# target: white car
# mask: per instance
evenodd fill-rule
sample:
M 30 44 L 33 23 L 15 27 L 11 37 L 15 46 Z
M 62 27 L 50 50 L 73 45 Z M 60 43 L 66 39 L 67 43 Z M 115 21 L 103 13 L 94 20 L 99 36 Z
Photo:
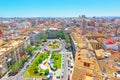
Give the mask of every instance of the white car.
M 116 73 L 113 73 L 114 78 L 116 75 L 116 77 L 120 77 L 120 74 Z
M 37 80 L 39 79 L 33 78 L 33 80 Z

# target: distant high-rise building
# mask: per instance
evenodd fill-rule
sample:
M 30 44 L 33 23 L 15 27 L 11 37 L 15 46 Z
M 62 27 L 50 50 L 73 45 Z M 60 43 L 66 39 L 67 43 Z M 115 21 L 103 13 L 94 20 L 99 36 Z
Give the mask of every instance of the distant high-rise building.
M 81 20 L 81 24 L 82 34 L 84 34 L 88 31 L 86 29 L 86 24 L 85 15 L 82 15 Z
M 82 18 L 86 18 L 85 15 L 82 15 Z

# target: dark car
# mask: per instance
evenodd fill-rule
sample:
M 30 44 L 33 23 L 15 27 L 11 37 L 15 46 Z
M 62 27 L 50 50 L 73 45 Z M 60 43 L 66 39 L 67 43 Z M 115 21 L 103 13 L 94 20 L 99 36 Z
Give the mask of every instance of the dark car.
M 10 76 L 14 76 L 14 74 L 15 73 L 11 72 L 9 73 L 8 74 L 8 78 Z
M 48 80 L 50 79 L 46 79 L 42 78 L 42 80 Z
M 25 67 L 28 68 L 30 66 L 28 65 Z
M 73 68 L 73 66 L 70 67 Z
M 14 76 L 18 74 L 18 72 L 16 72 L 15 71 Z
M 70 75 L 68 75 L 68 80 L 70 80 Z
M 37 57 L 39 53 L 40 52 L 38 52 L 35 57 Z

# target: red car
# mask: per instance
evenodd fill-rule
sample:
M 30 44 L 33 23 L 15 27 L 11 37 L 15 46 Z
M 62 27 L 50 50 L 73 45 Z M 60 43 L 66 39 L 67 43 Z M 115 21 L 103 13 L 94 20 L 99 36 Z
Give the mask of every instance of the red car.
M 18 72 L 15 72 L 14 75 L 15 76 Z
M 70 80 L 70 75 L 68 75 L 68 80 Z

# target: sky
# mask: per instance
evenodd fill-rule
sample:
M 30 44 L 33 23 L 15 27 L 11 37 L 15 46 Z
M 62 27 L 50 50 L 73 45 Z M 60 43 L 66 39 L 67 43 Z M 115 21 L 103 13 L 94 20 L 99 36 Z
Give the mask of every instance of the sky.
M 84 14 L 89 17 L 96 16 L 120 16 L 120 0 L 0 0 L 0 17 L 78 17 L 80 15 Z

